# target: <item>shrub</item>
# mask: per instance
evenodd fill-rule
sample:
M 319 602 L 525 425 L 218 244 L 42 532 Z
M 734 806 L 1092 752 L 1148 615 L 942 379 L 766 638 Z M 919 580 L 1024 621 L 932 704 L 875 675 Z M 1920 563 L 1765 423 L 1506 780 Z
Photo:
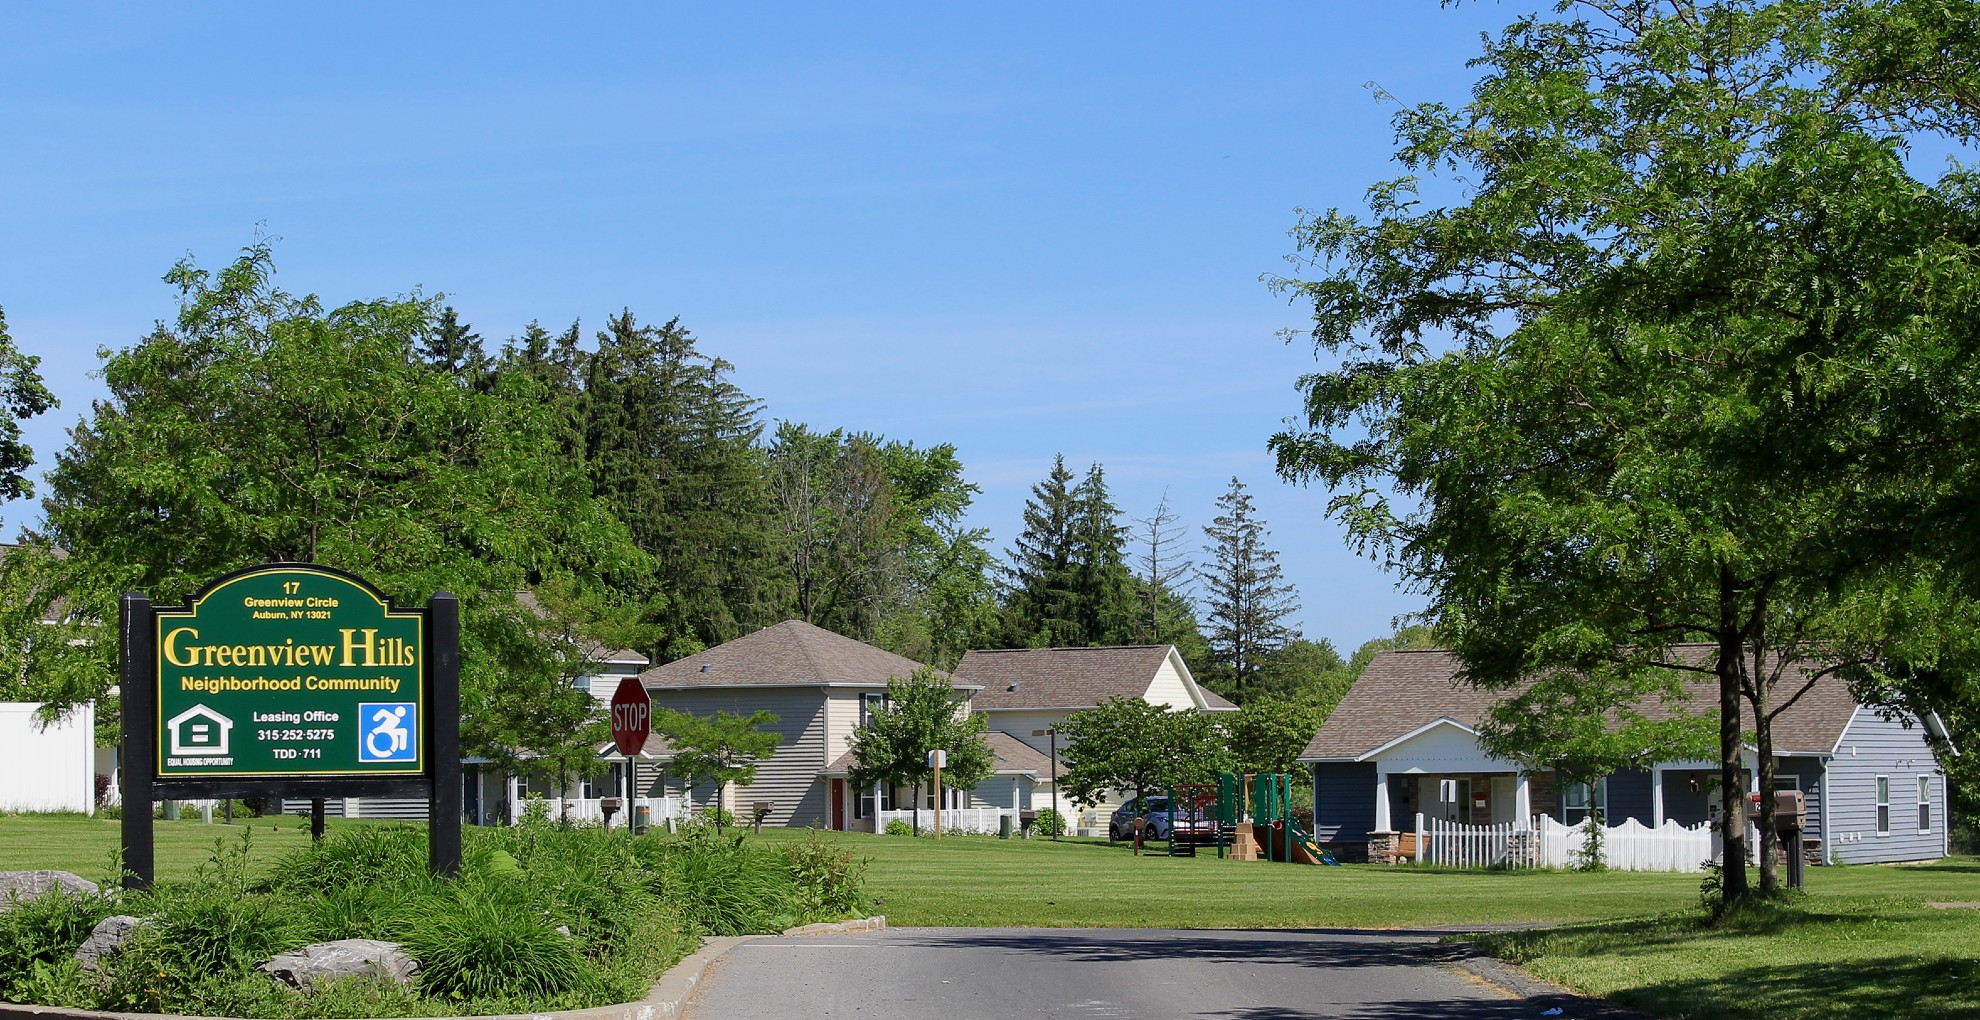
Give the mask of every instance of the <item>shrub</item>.
M 896 818 L 888 822 L 884 829 L 884 834 L 891 836 L 914 836 L 914 829 L 908 822 L 902 819 Z
M 795 888 L 796 905 L 801 923 L 838 920 L 851 916 L 858 916 L 862 897 L 862 883 L 869 859 L 856 857 L 846 848 L 824 841 L 812 830 L 803 841 L 787 844 L 784 850 Z
M 714 805 L 710 805 L 697 810 L 695 814 L 696 819 L 704 824 L 714 825 L 718 828 L 731 827 L 735 824 L 734 815 L 727 810 Z
M 1066 821 L 1061 813 L 1049 808 L 1038 810 L 1033 825 L 1034 831 L 1044 836 L 1064 835 L 1067 831 Z
M 59 888 L 46 895 L 16 905 L 12 910 L 0 915 L 0 1001 L 21 1002 L 44 1002 L 32 989 L 37 987 L 38 973 L 66 962 L 96 924 L 112 913 L 112 901 L 103 894 L 78 894 Z

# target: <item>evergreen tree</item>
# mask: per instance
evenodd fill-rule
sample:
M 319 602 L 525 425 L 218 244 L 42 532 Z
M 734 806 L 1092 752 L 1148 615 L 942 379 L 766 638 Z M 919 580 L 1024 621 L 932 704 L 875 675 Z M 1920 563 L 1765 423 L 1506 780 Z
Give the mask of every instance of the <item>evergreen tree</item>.
M 1073 548 L 1080 644 L 1092 645 L 1120 645 L 1134 642 L 1141 632 L 1133 577 L 1126 564 L 1126 530 L 1119 522 L 1119 513 L 1106 487 L 1103 468 L 1096 462 L 1073 493 L 1076 509 Z
M 1059 454 L 1049 475 L 1034 486 L 1023 512 L 1024 528 L 1006 554 L 1009 563 L 1004 572 L 1009 592 L 1005 609 L 1005 639 L 1015 646 L 1054 647 L 1081 645 L 1077 603 L 1076 531 L 1080 514 L 1073 491 L 1073 477 Z
M 1208 636 L 1214 658 L 1207 681 L 1213 689 L 1239 703 L 1251 693 L 1257 674 L 1268 656 L 1298 636 L 1283 622 L 1298 610 L 1291 585 L 1284 583 L 1276 552 L 1263 545 L 1267 532 L 1263 521 L 1257 518 L 1243 483 L 1233 476 L 1230 490 L 1217 501 L 1223 512 L 1204 528 L 1212 563 L 1199 574 L 1205 586 L 1210 625 Z
M 418 355 L 430 366 L 470 387 L 486 391 L 492 382 L 494 365 L 485 350 L 482 338 L 468 325 L 460 322 L 455 308 L 446 305 L 440 312 L 429 331 L 417 343 Z
M 638 545 L 658 560 L 657 587 L 668 596 L 656 658 L 668 662 L 777 620 L 788 605 L 775 568 L 766 457 L 757 445 L 762 429 L 758 403 L 727 379 L 734 366 L 696 350 L 694 337 L 674 319 L 659 327 L 639 325 L 627 310 L 609 320 L 583 370 L 586 450 L 595 490 L 629 526 Z

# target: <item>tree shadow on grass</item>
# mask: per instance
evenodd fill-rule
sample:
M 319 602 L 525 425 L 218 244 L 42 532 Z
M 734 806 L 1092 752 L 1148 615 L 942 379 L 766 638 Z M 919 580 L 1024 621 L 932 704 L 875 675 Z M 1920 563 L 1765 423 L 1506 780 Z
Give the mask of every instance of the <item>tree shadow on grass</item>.
M 1616 992 L 1614 1000 L 1661 1015 L 1684 1015 L 1698 1020 L 1731 1020 L 1756 1017 L 1905 1017 L 1911 1020 L 1967 1020 L 1980 1015 L 1980 960 L 1947 958 L 1929 959 L 1895 956 L 1875 959 L 1858 959 L 1815 966 L 1791 965 L 1752 967 L 1698 980 L 1669 980 Z
M 1535 1020 L 1551 1009 L 1560 1009 L 1554 1016 L 1567 1020 L 1590 1020 L 1594 1018 L 1643 1018 L 1641 1014 L 1599 1002 L 1566 995 L 1549 995 L 1517 999 L 1481 999 L 1431 1002 L 1401 1000 L 1363 1003 L 1343 1011 L 1316 1012 L 1279 1006 L 1257 1006 L 1200 1014 L 1206 1020 Z

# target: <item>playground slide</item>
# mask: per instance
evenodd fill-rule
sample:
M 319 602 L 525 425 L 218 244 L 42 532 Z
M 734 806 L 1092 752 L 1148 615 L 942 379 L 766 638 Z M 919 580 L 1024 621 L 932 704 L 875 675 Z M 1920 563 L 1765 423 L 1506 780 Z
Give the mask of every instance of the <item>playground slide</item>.
M 1317 844 L 1310 836 L 1294 824 L 1291 828 L 1293 838 L 1291 849 L 1291 857 L 1295 863 L 1314 865 L 1339 865 L 1331 853 Z

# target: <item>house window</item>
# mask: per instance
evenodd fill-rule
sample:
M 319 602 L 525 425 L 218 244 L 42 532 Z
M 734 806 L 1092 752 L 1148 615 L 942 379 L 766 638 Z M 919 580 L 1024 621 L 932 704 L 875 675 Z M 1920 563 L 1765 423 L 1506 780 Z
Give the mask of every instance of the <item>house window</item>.
M 1890 784 L 1888 776 L 1876 776 L 1876 831 L 1878 835 L 1888 835 L 1890 830 Z
M 866 693 L 861 696 L 860 727 L 865 728 L 870 726 L 874 714 L 884 708 L 887 703 L 887 696 L 883 693 Z
M 587 800 L 597 798 L 598 794 L 595 789 L 595 778 L 590 776 L 585 776 L 580 778 L 579 789 L 579 798 Z
M 1583 782 L 1570 782 L 1563 787 L 1563 821 L 1570 825 L 1585 822 L 1593 811 L 1606 819 L 1607 813 L 1606 792 L 1606 777 L 1591 784 Z
M 1922 775 L 1917 777 L 1918 811 L 1918 830 L 1921 834 L 1931 832 L 1931 801 L 1930 797 L 1931 781 L 1929 776 Z
M 519 775 L 516 779 L 516 797 L 520 800 L 531 796 L 548 797 L 548 784 L 544 779 L 540 778 L 533 779 L 527 775 Z
M 875 808 L 875 789 L 871 786 L 867 786 L 858 790 L 858 795 L 854 798 L 853 815 L 854 819 L 861 819 L 871 816 Z

